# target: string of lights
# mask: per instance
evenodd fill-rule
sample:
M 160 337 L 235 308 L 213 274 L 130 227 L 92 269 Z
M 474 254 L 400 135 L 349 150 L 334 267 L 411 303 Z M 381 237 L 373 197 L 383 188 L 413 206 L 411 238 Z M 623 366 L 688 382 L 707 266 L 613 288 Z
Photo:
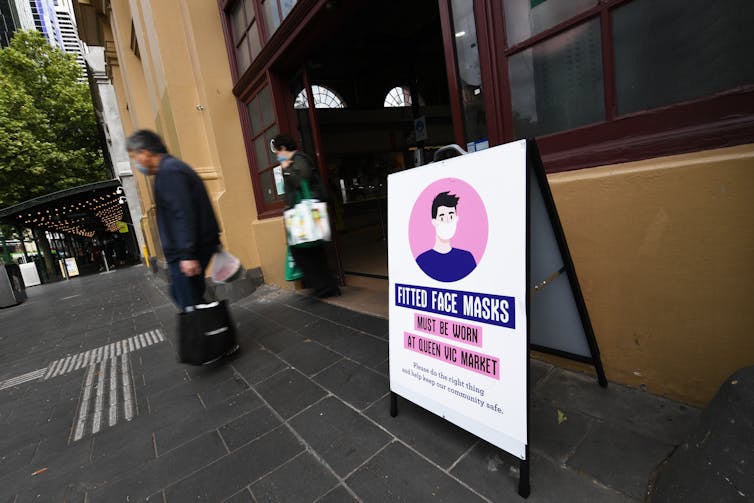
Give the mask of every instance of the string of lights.
M 118 222 L 123 221 L 125 215 L 121 188 L 117 179 L 106 182 L 100 182 L 62 191 L 22 203 L 18 205 L 0 210 L 0 221 L 21 228 L 36 228 L 48 231 L 90 238 L 94 237 L 99 233 L 118 233 Z

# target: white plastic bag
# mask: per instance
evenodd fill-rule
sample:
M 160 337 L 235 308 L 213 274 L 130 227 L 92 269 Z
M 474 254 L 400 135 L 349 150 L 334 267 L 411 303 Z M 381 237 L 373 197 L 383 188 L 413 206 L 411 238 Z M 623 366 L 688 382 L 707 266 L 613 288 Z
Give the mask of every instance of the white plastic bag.
M 216 283 L 225 283 L 230 282 L 236 279 L 240 276 L 241 266 L 240 260 L 236 257 L 223 249 L 219 249 L 214 255 L 211 276 L 212 281 Z
M 331 238 L 331 233 L 328 215 L 327 204 L 313 199 L 304 199 L 293 208 L 289 209 L 284 212 L 284 220 L 289 246 L 295 246 L 301 244 L 323 240 L 328 242 Z

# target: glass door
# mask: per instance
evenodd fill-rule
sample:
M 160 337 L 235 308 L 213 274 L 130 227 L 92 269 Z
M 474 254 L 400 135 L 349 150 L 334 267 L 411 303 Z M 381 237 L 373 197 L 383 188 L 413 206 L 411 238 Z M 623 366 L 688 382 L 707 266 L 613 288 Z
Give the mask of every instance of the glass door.
M 300 150 L 310 155 L 315 162 L 323 185 L 331 196 L 333 190 L 329 182 L 325 161 L 320 132 L 316 114 L 316 107 L 309 105 L 315 103 L 307 69 L 305 68 L 296 74 L 294 78 L 290 80 L 290 90 L 293 106 L 291 123 L 296 128 L 292 135 L 297 140 Z M 331 267 L 337 272 L 338 280 L 341 286 L 345 285 L 343 268 L 336 227 L 333 214 L 332 196 L 329 207 L 332 236 L 332 241 L 325 246 Z

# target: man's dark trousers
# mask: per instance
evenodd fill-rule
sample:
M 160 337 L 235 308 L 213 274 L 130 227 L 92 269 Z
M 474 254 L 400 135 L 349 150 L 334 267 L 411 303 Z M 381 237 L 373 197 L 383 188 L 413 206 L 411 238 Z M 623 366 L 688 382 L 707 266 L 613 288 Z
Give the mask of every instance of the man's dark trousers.
M 204 272 L 214 252 L 203 253 L 198 259 L 201 267 L 200 274 L 190 277 L 183 274 L 180 269 L 180 261 L 169 262 L 168 266 L 171 284 L 170 290 L 175 302 L 181 310 L 185 311 L 187 307 L 205 303 L 204 294 L 206 286 L 205 281 Z

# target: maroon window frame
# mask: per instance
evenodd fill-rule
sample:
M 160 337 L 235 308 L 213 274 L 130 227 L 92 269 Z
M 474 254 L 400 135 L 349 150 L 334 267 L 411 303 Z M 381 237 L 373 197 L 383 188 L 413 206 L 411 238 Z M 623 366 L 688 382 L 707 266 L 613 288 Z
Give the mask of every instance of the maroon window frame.
M 260 218 L 265 218 L 280 215 L 284 205 L 283 197 L 275 195 L 270 199 L 265 191 L 274 190 L 274 168 L 279 165 L 274 154 L 270 151 L 270 139 L 279 132 L 278 112 L 273 95 L 273 88 L 268 79 L 263 79 L 253 91 L 244 96 L 244 100 L 239 102 L 243 108 L 242 119 L 242 125 L 253 185 L 258 214 Z M 266 100 L 269 107 L 266 112 L 271 115 L 265 118 L 265 113 L 263 107 Z M 267 183 L 263 181 L 266 177 Z
M 536 137 L 547 172 L 556 172 L 729 146 L 752 142 L 751 132 L 754 128 L 754 84 L 720 92 L 700 98 L 644 111 L 618 116 L 616 110 L 616 92 L 611 11 L 634 0 L 602 0 L 594 6 L 513 46 L 508 47 L 505 25 L 504 0 L 474 0 L 476 20 L 489 132 L 491 144 L 499 144 L 514 140 L 513 111 L 508 69 L 508 58 L 587 21 L 599 18 L 601 33 L 605 120 L 573 129 Z M 442 7 L 448 0 L 439 0 Z

